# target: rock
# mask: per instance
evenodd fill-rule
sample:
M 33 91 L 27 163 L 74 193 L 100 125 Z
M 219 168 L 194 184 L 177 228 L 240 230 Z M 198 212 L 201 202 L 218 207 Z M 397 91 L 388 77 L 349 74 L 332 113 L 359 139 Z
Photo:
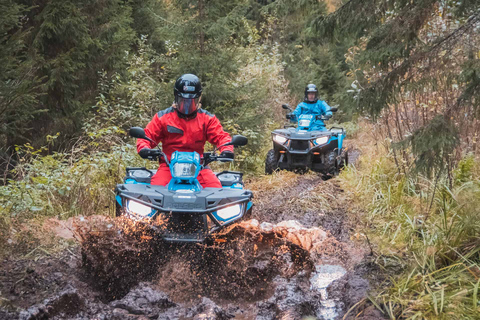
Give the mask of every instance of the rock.
M 79 312 L 84 306 L 84 302 L 82 298 L 78 295 L 77 290 L 69 286 L 55 297 L 44 300 L 43 303 L 35 305 L 26 310 L 22 311 L 19 315 L 19 320 L 31 320 L 36 319 L 51 318 L 60 314 L 64 314 L 72 316 Z

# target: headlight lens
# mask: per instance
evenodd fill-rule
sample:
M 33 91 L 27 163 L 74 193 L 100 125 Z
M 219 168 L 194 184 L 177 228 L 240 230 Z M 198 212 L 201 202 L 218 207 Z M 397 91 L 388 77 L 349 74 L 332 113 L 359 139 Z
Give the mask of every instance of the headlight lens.
M 127 208 L 129 212 L 138 215 L 142 217 L 146 217 L 150 215 L 154 209 L 148 206 L 132 200 L 127 201 Z
M 218 210 L 217 212 L 217 216 L 224 220 L 227 220 L 237 216 L 240 215 L 241 211 L 241 205 L 239 204 L 231 206 Z
M 288 139 L 282 136 L 278 135 L 274 135 L 273 138 L 275 141 L 281 144 L 284 144 Z
M 323 136 L 325 137 L 320 137 L 315 140 L 315 142 L 317 145 L 321 145 L 327 143 L 329 139 L 329 137 L 327 136 Z
M 309 127 L 311 122 L 310 120 L 300 120 L 299 122 L 299 126 L 304 127 Z
M 177 163 L 174 165 L 173 172 L 174 176 L 178 178 L 191 178 L 195 177 L 196 170 L 197 168 L 195 164 L 191 163 Z

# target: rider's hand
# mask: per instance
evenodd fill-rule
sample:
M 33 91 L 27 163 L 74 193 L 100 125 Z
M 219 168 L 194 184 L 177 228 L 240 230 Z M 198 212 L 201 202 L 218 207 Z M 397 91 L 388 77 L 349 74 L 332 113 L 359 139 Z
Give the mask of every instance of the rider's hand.
M 332 116 L 330 113 L 329 115 L 325 115 L 324 117 L 326 120 L 330 120 L 328 119 L 332 118 Z
M 219 157 L 219 158 L 223 158 L 234 159 L 234 153 L 230 151 L 227 150 L 222 152 L 221 153 Z
M 144 148 L 140 150 L 139 155 L 144 159 L 151 159 L 155 156 L 154 153 L 155 150 L 153 149 Z

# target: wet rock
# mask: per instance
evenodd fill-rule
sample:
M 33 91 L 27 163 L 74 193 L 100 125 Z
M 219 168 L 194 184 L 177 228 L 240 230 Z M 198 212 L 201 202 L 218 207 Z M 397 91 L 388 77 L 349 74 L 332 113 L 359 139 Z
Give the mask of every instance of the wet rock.
M 307 274 L 302 272 L 296 277 L 289 280 L 278 276 L 273 281 L 276 285 L 274 295 L 266 301 L 264 301 L 257 303 L 257 319 L 299 319 L 308 316 L 315 316 L 320 305 L 320 294 L 309 291 L 309 286 Z
M 18 319 L 18 315 L 16 315 L 14 314 L 0 309 L 0 319 L 10 320 L 17 319 Z
M 26 310 L 20 312 L 19 317 L 20 320 L 25 320 L 44 319 L 54 317 L 61 314 L 72 316 L 79 312 L 83 308 L 84 304 L 83 300 L 78 294 L 76 289 L 69 287 L 63 291 L 55 297 L 47 299 L 41 304 L 35 305 Z
M 345 309 L 348 310 L 352 306 L 357 303 L 361 300 L 366 296 L 369 289 L 370 289 L 368 281 L 355 274 L 348 274 L 343 277 L 335 281 L 327 288 L 328 296 L 338 300 L 340 300 L 340 298 L 345 305 Z
M 213 301 L 209 299 L 204 297 L 198 308 L 194 311 L 199 312 L 192 318 L 195 320 L 226 320 L 234 317 L 234 315 L 227 312 L 220 307 L 216 305 Z
M 266 222 L 264 222 L 259 225 L 259 229 L 263 232 L 267 232 L 266 233 L 274 231 L 273 230 L 273 224 Z
M 144 315 L 149 318 L 157 318 L 162 310 L 177 306 L 176 304 L 169 299 L 168 295 L 163 292 L 155 290 L 146 283 L 141 283 L 138 287 L 132 290 L 125 296 L 122 299 L 110 302 L 109 305 L 119 312 L 127 311 L 128 314 L 139 315 Z

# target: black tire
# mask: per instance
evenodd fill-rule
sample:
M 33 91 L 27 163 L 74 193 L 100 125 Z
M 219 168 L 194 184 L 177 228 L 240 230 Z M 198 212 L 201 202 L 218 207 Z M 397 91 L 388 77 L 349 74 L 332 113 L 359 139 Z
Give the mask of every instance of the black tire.
M 277 168 L 278 170 L 278 160 L 276 156 L 275 155 L 275 151 L 272 149 L 268 151 L 267 154 L 265 162 L 265 174 L 272 174 Z
M 340 156 L 339 170 L 341 170 L 348 166 L 348 151 L 344 151 L 342 154 L 341 158 Z
M 336 171 L 338 171 L 337 160 L 337 153 L 336 151 L 332 151 L 328 154 L 327 155 L 325 163 L 325 173 L 333 176 L 336 175 Z
M 243 218 L 244 220 L 248 220 L 252 218 L 253 205 L 245 214 Z
M 115 216 L 118 217 L 122 216 L 123 210 L 123 209 L 118 203 L 115 198 Z

